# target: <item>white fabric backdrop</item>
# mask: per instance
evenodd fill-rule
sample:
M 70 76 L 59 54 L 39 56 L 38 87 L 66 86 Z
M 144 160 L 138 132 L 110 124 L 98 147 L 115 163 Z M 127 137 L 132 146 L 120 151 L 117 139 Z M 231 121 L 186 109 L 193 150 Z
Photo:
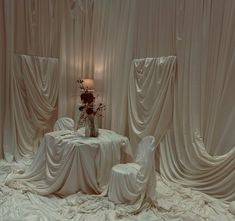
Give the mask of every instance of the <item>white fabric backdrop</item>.
M 126 134 L 128 126 L 127 123 L 127 94 L 128 84 L 130 65 L 132 60 L 133 52 L 135 20 L 135 10 L 136 8 L 135 1 L 128 1 L 98 0 L 94 2 L 94 7 L 92 29 L 92 53 L 94 60 L 94 75 L 97 93 L 101 95 L 105 104 L 107 104 L 107 108 L 104 115 L 103 122 L 103 126 L 116 131 L 122 134 Z
M 140 141 L 140 140 L 146 136 L 151 135 L 155 136 L 157 146 L 160 143 L 161 139 L 172 124 L 174 96 L 174 88 L 176 72 L 176 57 L 171 57 L 150 58 L 142 59 L 136 59 L 132 62 L 130 74 L 128 96 L 128 114 L 129 136 L 132 145 L 136 146 Z
M 4 12 L 3 14 L 4 9 L 3 0 L 0 0 L 0 49 L 1 47 L 0 54 L 0 159 L 4 158 L 3 157 L 2 143 L 3 141 L 3 124 L 4 116 L 5 98 L 5 66 L 6 62 L 5 51 L 6 47 L 5 37 L 5 33 L 4 28 L 5 26 L 3 18 L 4 18 Z
M 5 92 L 1 96 L 5 98 L 4 113 L 4 121 L 2 122 L 4 126 L 3 137 L 3 143 L 2 148 L 4 152 L 4 157 L 8 160 L 17 159 L 23 157 L 32 158 L 37 150 L 39 140 L 45 130 L 47 132 L 53 122 L 51 122 L 58 95 L 58 59 L 50 58 L 44 58 L 36 56 L 26 56 L 14 54 L 17 52 L 18 39 L 22 37 L 23 33 L 25 34 L 24 42 L 26 46 L 23 51 L 27 54 L 40 54 L 38 48 L 47 56 L 53 55 L 53 50 L 48 50 L 48 44 L 56 45 L 54 41 L 50 38 L 44 38 L 47 36 L 51 36 L 50 33 L 54 33 L 54 28 L 44 34 L 40 21 L 44 19 L 47 14 L 54 21 L 53 10 L 47 11 L 39 17 L 35 16 L 35 12 L 39 13 L 42 6 L 49 8 L 50 2 L 46 1 L 36 2 L 39 4 L 32 4 L 28 1 L 24 1 L 22 5 L 24 9 L 23 14 L 17 11 L 18 1 L 11 0 L 3 2 L 4 9 L 5 39 L 6 51 L 5 55 L 6 63 L 6 68 L 4 73 L 5 77 Z M 23 24 L 27 28 L 20 30 L 16 29 L 19 24 Z M 39 42 L 40 39 L 41 44 L 36 49 L 34 42 Z M 25 19 L 26 13 L 31 19 Z M 50 22 L 43 23 L 52 26 Z M 21 30 L 20 34 L 16 32 Z
M 39 55 L 37 56 L 58 58 L 60 51 L 60 35 L 61 13 L 61 6 L 60 1 L 54 0 L 23 0 L 19 1 L 15 0 L 13 2 L 15 22 L 14 29 L 14 52 L 18 54 Z
M 86 1 L 61 1 L 61 5 L 62 11 L 60 16 L 62 17 L 61 30 L 60 52 L 59 75 L 60 73 L 59 80 L 60 81 L 59 86 L 58 115 L 60 117 L 67 116 L 74 117 L 74 109 L 79 97 L 79 87 L 75 80 L 83 78 L 93 78 L 92 64 L 92 56 L 90 56 L 90 51 L 91 25 L 93 0 L 88 0 Z
M 6 115 L 6 117 L 11 119 L 11 123 L 6 121 L 4 126 L 10 130 L 4 132 L 5 139 L 4 142 L 4 152 L 6 160 L 11 160 L 15 157 L 16 159 L 22 156 L 32 158 L 37 150 L 38 145 L 44 131 L 48 131 L 52 124 L 50 121 L 55 110 L 58 94 L 57 71 L 58 73 L 58 60 L 59 59 L 20 55 L 22 56 L 15 55 L 13 59 L 13 68 L 11 71 L 11 76 L 9 103 L 9 111 Z M 12 144 L 12 146 L 7 146 L 8 142 Z
M 92 76 L 96 79 L 97 92 L 103 95 L 103 101 L 109 105 L 103 119 L 103 126 L 124 134 L 128 133 L 127 116 L 127 98 L 128 82 L 132 58 L 155 57 L 173 55 L 177 56 L 177 65 L 178 75 L 175 89 L 174 102 L 173 126 L 164 140 L 161 149 L 161 172 L 170 179 L 179 181 L 218 197 L 230 200 L 235 198 L 234 171 L 235 167 L 234 152 L 235 137 L 233 135 L 235 115 L 233 97 L 235 86 L 233 88 L 235 63 L 234 59 L 235 43 L 234 33 L 235 11 L 235 2 L 231 0 L 225 1 L 215 0 L 211 1 L 203 0 L 164 0 L 134 1 L 128 0 L 66 1 L 42 1 L 36 0 L 28 7 L 29 0 L 24 0 L 27 13 L 38 12 L 42 17 L 47 15 L 49 22 L 40 27 L 41 21 L 34 22 L 37 16 L 25 16 L 24 11 L 18 10 L 14 14 L 14 4 L 20 1 L 4 0 L 4 17 L 6 42 L 1 38 L 1 45 L 6 45 L 6 67 L 3 79 L 5 78 L 5 91 L 2 95 L 4 100 L 10 96 L 12 58 L 15 51 L 24 54 L 30 53 L 29 48 L 19 47 L 13 44 L 29 45 L 26 47 L 34 47 L 31 53 L 43 56 L 60 57 L 59 73 L 60 91 L 58 107 L 60 115 L 73 115 L 77 87 L 73 79 Z M 21 36 L 21 29 L 17 29 L 17 35 L 15 35 L 16 26 L 14 24 L 18 17 L 25 18 L 25 22 L 29 28 L 40 30 L 40 36 L 46 41 L 50 40 L 51 44 L 60 41 L 60 46 L 54 44 L 51 50 L 42 52 L 31 44 L 23 44 L 23 41 L 31 41 L 38 42 L 35 33 L 19 41 L 17 36 Z M 57 41 L 48 38 L 48 31 L 54 31 L 50 27 L 52 20 L 57 21 L 53 27 L 59 28 L 60 18 L 63 18 L 61 35 Z M 4 134 L 4 143 L 8 153 L 13 148 L 10 138 Z M 206 159 L 198 154 L 198 144 L 199 140 Z M 44 4 L 48 8 L 58 10 L 40 10 L 40 4 Z M 4 113 L 8 113 L 9 106 L 6 102 Z M 9 119 L 4 116 L 5 122 L 10 123 L 12 114 Z M 5 126 L 4 131 L 8 133 L 9 128 Z M 22 131 L 10 131 L 15 134 Z M 80 64 L 87 68 L 80 68 Z M 71 69 L 68 63 L 72 62 Z M 4 70 L 3 64 L 0 70 Z M 46 48 L 50 47 L 45 43 Z M 87 45 L 83 49 L 82 45 Z
M 174 117 L 174 124 L 172 129 L 168 134 L 164 141 L 164 147 L 161 148 L 161 164 L 163 174 L 172 180 L 183 183 L 196 188 L 219 198 L 231 200 L 235 199 L 235 154 L 233 130 L 235 115 L 235 104 L 231 95 L 234 94 L 235 90 L 233 83 L 235 79 L 234 73 L 235 63 L 234 57 L 235 49 L 235 4 L 231 1 L 226 2 L 218 1 L 178 1 L 176 9 L 178 13 L 176 19 L 177 46 L 178 76 L 175 94 Z

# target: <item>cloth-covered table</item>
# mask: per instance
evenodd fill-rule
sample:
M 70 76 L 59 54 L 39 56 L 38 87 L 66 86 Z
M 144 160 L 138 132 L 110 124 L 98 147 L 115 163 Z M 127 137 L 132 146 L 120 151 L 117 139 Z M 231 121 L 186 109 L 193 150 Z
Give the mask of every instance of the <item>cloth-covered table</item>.
M 8 178 L 6 182 L 9 186 L 16 188 L 21 188 L 36 192 L 42 195 L 47 195 L 53 193 L 61 195 L 69 195 L 81 191 L 90 194 L 98 194 L 105 190 L 109 180 L 112 166 L 119 163 L 132 158 L 132 153 L 128 138 L 109 130 L 99 129 L 99 136 L 95 138 L 93 137 L 84 137 L 84 127 L 76 132 L 70 131 L 69 130 L 57 131 L 45 134 L 35 158 L 30 166 L 21 174 L 11 174 Z

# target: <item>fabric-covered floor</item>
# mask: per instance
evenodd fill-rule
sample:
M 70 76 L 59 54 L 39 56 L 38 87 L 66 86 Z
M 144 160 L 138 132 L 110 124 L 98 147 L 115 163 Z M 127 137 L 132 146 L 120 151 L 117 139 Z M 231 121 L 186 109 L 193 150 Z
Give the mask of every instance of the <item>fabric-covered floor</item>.
M 22 190 L 11 189 L 4 184 L 6 176 L 13 171 L 18 170 L 23 165 L 14 163 L 8 163 L 2 160 L 0 162 L 0 221 L 56 221 L 66 220 L 81 221 L 111 221 L 116 220 L 135 221 L 139 220 L 152 221 L 164 221 L 168 220 L 181 221 L 216 221 L 235 221 L 235 216 L 228 211 L 228 205 L 219 200 L 215 199 L 200 192 L 177 185 L 162 178 L 158 174 L 157 179 L 157 208 L 145 208 L 139 215 L 132 215 L 130 211 L 133 211 L 133 207 L 129 205 L 115 205 L 105 197 L 94 195 L 88 195 L 80 193 L 74 194 L 62 199 L 53 195 L 46 197 L 35 194 L 21 189 Z

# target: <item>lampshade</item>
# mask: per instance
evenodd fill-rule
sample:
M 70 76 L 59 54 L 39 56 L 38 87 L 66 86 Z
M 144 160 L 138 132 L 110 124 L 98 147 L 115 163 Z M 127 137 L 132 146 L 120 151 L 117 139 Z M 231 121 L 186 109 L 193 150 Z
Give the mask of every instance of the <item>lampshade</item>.
M 83 84 L 86 89 L 90 90 L 94 90 L 94 80 L 92 79 L 81 79 L 83 80 Z

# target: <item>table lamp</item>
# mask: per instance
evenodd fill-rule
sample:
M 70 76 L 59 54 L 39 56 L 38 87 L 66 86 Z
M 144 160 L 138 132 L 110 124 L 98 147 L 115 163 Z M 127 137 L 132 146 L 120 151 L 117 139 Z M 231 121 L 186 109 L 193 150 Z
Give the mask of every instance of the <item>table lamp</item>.
M 94 80 L 92 79 L 81 79 L 83 80 L 83 84 L 86 89 L 89 89 L 87 90 L 91 92 L 94 91 Z

